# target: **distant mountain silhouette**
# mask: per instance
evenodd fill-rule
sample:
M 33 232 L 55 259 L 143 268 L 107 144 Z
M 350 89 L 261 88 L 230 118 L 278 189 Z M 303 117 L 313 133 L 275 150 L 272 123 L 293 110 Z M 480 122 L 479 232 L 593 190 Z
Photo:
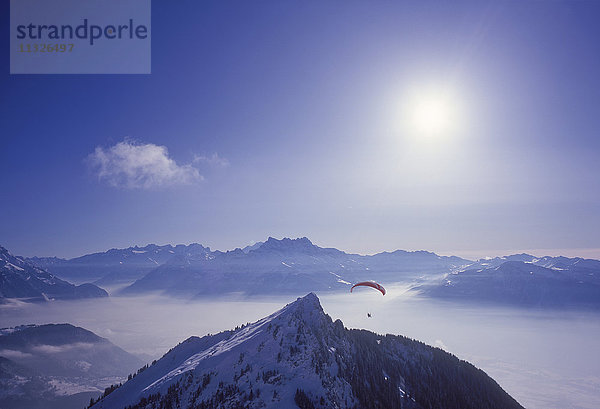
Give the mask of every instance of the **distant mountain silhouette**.
M 285 238 L 281 240 L 269 237 L 266 241 L 231 251 L 214 251 L 200 244 L 133 247 L 92 254 L 69 260 L 32 258 L 28 260 L 62 277 L 71 277 L 80 282 L 97 279 L 96 283 L 109 285 L 122 284 L 121 294 L 130 295 L 152 293 L 188 298 L 214 297 L 229 293 L 242 293 L 247 295 L 288 293 L 297 295 L 312 291 L 346 291 L 353 282 L 374 280 L 386 285 L 397 283 L 407 285 L 424 296 L 463 302 L 490 303 L 523 306 L 600 308 L 600 260 L 560 257 L 538 257 L 525 253 L 471 261 L 455 256 L 440 256 L 432 252 L 396 250 L 367 256 L 347 253 L 338 249 L 319 247 L 305 237 L 295 239 Z M 534 269 L 537 274 L 528 274 Z
M 277 240 L 271 237 L 258 248 L 245 252 L 239 249 L 226 252 L 216 251 L 206 255 L 184 254 L 172 258 L 123 290 L 123 294 L 139 294 L 149 292 L 160 292 L 165 294 L 186 297 L 202 297 L 232 292 L 242 292 L 247 294 L 300 293 L 311 291 L 325 291 L 348 290 L 351 283 L 360 280 L 370 279 L 394 282 L 409 280 L 423 274 L 439 274 L 451 271 L 457 267 L 466 265 L 469 261 L 456 257 L 446 257 L 427 252 L 413 252 L 399 251 L 368 256 L 349 254 L 334 248 L 322 248 L 313 244 L 308 238 L 286 239 Z
M 435 282 L 417 287 L 423 294 L 432 297 L 471 302 L 505 304 L 519 306 L 600 308 L 600 261 L 580 258 L 552 257 L 537 258 L 529 255 L 522 254 L 498 258 L 480 260 Z
M 113 249 L 103 253 L 96 253 L 68 260 L 53 258 L 30 258 L 29 261 L 59 276 L 78 282 L 94 281 L 100 285 L 132 284 L 123 290 L 123 294 L 138 294 L 153 292 L 185 297 L 201 297 L 231 292 L 251 294 L 264 294 L 272 291 L 298 294 L 318 290 L 325 291 L 345 290 L 351 281 L 370 279 L 392 282 L 410 280 L 421 275 L 442 274 L 470 263 L 470 261 L 457 257 L 446 257 L 423 251 L 410 252 L 401 250 L 368 256 L 347 253 L 334 248 L 323 248 L 315 245 L 306 237 L 296 239 L 284 238 L 280 240 L 270 237 L 266 241 L 228 252 L 214 251 L 199 244 L 158 246 L 153 244 L 142 247 L 131 247 L 124 249 Z

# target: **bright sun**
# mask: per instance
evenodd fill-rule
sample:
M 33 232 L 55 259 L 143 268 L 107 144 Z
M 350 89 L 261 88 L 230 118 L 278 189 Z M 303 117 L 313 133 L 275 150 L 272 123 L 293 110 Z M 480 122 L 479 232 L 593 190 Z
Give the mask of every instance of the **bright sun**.
M 438 137 L 447 136 L 454 133 L 458 130 L 460 123 L 460 112 L 457 100 L 453 96 L 448 93 L 432 91 L 428 91 L 414 94 L 407 102 L 408 110 L 406 119 L 410 126 L 410 130 L 421 137 Z

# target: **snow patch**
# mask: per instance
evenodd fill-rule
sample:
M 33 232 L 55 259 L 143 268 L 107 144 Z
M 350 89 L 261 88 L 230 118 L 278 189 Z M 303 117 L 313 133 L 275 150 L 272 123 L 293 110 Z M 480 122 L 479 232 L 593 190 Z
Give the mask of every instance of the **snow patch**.
M 8 261 L 6 265 L 10 268 L 15 269 L 20 271 L 24 271 L 24 269 L 9 262 Z
M 262 327 L 288 308 L 285 308 L 273 314 L 247 326 L 234 334 L 230 338 L 223 340 L 208 348 L 192 356 L 181 365 L 149 385 L 142 390 L 144 392 L 153 388 L 161 385 L 180 374 L 194 370 L 199 364 L 203 360 L 220 355 L 231 350 L 235 347 L 249 340 L 262 332 Z

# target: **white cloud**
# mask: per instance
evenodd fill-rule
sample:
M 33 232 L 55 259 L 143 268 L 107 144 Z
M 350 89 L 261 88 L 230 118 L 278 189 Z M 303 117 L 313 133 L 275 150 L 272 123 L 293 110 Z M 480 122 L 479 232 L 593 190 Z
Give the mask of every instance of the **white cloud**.
M 193 163 L 204 163 L 210 165 L 210 166 L 225 167 L 229 166 L 230 164 L 229 160 L 220 156 L 216 153 L 209 156 L 203 155 L 194 155 Z
M 203 178 L 195 167 L 190 164 L 180 165 L 170 158 L 166 147 L 149 143 L 145 144 L 126 139 L 109 148 L 96 147 L 95 151 L 88 156 L 88 161 L 100 180 L 114 187 L 131 188 L 141 188 L 145 189 L 159 187 L 191 184 L 202 180 Z

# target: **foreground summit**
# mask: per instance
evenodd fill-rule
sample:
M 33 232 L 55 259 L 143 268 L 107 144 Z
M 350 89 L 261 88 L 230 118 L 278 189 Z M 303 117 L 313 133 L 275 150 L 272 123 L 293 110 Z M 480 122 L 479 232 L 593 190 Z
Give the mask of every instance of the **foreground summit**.
M 310 293 L 269 316 L 241 328 L 199 338 L 191 337 L 174 348 L 155 363 L 95 404 L 92 408 L 196 408 L 414 408 L 509 409 L 522 407 L 493 380 L 482 371 L 448 353 L 402 336 L 376 334 L 368 331 L 346 329 L 340 320 L 334 322 L 324 313 L 316 294 Z

